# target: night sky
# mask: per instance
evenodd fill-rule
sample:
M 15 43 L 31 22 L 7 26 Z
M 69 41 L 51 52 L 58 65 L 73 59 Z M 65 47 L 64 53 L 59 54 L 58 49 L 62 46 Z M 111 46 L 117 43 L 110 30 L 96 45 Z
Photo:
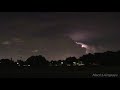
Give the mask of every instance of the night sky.
M 77 57 L 77 58 L 83 55 L 88 53 L 103 52 L 109 50 L 115 51 L 120 50 L 120 42 L 119 38 L 120 34 L 120 13 L 118 12 L 0 12 L 0 58 L 12 58 L 15 60 L 20 59 L 21 56 L 24 60 L 32 55 L 43 55 L 48 60 L 56 60 L 65 59 L 66 57 L 73 56 Z

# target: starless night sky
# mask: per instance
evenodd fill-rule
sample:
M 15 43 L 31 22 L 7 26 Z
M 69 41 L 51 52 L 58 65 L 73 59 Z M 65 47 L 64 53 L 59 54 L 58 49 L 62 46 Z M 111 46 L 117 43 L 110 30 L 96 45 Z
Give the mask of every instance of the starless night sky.
M 47 60 L 56 60 L 65 59 L 66 57 L 73 56 L 79 57 L 86 53 L 103 52 L 108 50 L 117 51 L 115 50 L 120 50 L 120 42 L 119 38 L 120 34 L 120 13 L 118 12 L 0 12 L 0 58 L 11 58 L 11 57 L 16 60 L 20 58 L 21 57 L 23 57 L 23 61 L 24 60 L 32 55 L 41 55 L 45 56 Z M 86 45 L 87 47 L 84 46 Z

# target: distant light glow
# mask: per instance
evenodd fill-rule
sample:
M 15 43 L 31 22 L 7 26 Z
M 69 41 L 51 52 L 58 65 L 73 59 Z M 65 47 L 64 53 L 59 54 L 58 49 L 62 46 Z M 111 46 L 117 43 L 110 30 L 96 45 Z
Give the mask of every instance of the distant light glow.
M 63 62 L 60 63 L 63 64 Z
M 86 49 L 86 54 L 90 53 L 94 53 L 95 52 L 95 48 L 91 46 L 89 46 L 83 43 L 79 42 L 75 42 L 76 44 L 81 45 L 81 47 Z
M 76 44 L 81 45 L 81 47 L 86 49 L 86 53 L 88 53 L 89 47 L 87 45 L 80 42 L 76 42 Z
M 34 50 L 31 52 L 36 53 L 40 50 Z
M 80 47 L 84 48 L 88 48 L 89 47 L 85 44 L 78 42 L 75 43 L 83 46 Z
M 5 41 L 0 44 L 7 45 L 11 44 L 11 42 L 9 41 Z

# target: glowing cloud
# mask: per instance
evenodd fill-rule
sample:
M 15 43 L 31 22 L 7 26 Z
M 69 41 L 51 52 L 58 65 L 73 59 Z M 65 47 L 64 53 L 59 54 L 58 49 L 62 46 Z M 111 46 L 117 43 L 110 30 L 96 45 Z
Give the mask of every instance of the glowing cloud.
M 40 50 L 34 50 L 31 52 L 36 53 Z
M 95 52 L 95 48 L 93 46 L 89 46 L 83 43 L 79 42 L 74 42 L 78 45 L 81 45 L 81 47 L 86 49 L 86 54 L 90 53 L 94 53 Z
M 11 42 L 9 41 L 5 41 L 0 44 L 7 45 L 11 44 Z
M 79 42 L 75 42 L 77 43 L 75 44 L 82 45 L 81 47 L 86 48 L 87 48 L 89 47 L 85 44 Z

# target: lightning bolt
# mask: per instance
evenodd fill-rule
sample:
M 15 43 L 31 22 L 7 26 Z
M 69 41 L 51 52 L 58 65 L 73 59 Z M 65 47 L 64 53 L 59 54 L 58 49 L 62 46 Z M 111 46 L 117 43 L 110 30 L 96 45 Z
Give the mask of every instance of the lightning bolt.
M 78 45 L 81 45 L 81 47 L 86 49 L 86 54 L 90 53 L 94 53 L 95 52 L 95 48 L 87 45 L 83 43 L 79 42 L 74 42 Z

